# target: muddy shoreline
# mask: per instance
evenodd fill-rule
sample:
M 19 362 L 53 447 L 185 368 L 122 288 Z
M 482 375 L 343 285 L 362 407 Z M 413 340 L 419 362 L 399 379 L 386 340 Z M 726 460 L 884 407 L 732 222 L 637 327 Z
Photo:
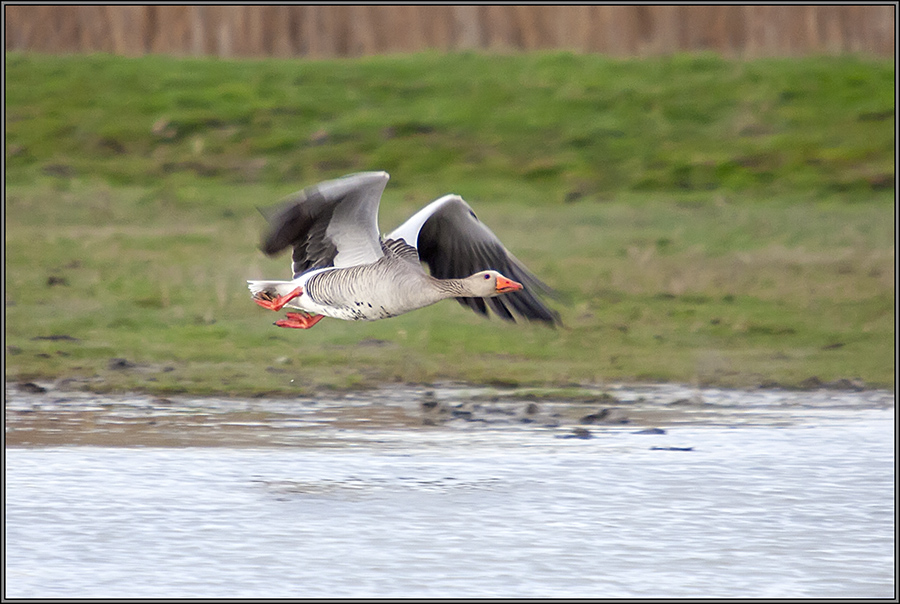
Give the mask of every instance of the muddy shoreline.
M 160 396 L 141 394 L 100 394 L 59 389 L 52 383 L 6 384 L 5 433 L 6 447 L 63 446 L 67 445 L 187 447 L 344 446 L 379 439 L 390 433 L 426 433 L 438 438 L 445 433 L 480 431 L 484 433 L 542 432 L 559 439 L 591 439 L 609 431 L 624 431 L 658 436 L 680 426 L 775 427 L 811 423 L 858 410 L 894 408 L 894 393 L 880 390 L 821 388 L 813 390 L 699 388 L 681 385 L 610 385 L 579 389 L 576 393 L 454 384 L 385 386 L 374 390 L 293 397 L 232 398 L 228 397 Z

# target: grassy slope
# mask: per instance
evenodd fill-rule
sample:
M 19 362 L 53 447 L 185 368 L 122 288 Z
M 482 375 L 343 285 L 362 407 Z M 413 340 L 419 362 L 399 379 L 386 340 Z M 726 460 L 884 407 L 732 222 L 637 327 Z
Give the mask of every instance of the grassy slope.
M 550 53 L 510 57 L 424 54 L 343 61 L 225 61 L 209 59 L 7 56 L 6 325 L 8 378 L 95 377 L 90 387 L 237 393 L 367 385 L 383 380 L 426 381 L 445 379 L 548 385 L 626 379 L 674 380 L 739 385 L 848 377 L 893 387 L 894 293 L 894 134 L 893 64 L 850 58 L 735 62 L 704 55 L 633 61 Z M 450 302 L 371 325 L 327 320 L 307 332 L 273 328 L 274 315 L 251 304 L 243 280 L 286 275 L 286 259 L 266 259 L 255 249 L 262 221 L 255 208 L 320 179 L 366 169 L 386 169 L 393 175 L 382 205 L 381 227 L 386 231 L 423 203 L 448 191 L 460 193 L 523 261 L 568 297 L 560 331 L 482 320 Z M 141 366 L 126 370 L 110 369 L 109 358 L 125 358 Z M 65 333 L 76 340 L 32 339 Z

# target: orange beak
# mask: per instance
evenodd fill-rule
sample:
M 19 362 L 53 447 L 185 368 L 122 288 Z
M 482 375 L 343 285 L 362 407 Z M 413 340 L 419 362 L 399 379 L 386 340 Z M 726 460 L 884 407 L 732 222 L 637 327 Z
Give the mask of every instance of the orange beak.
M 496 289 L 497 293 L 507 293 L 517 291 L 523 289 L 523 286 L 519 283 L 506 278 L 502 276 L 497 276 Z

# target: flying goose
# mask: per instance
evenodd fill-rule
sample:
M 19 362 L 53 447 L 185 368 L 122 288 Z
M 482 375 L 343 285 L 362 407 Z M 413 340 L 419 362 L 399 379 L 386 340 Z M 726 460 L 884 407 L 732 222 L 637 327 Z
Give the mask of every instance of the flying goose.
M 247 281 L 256 304 L 277 312 L 286 306 L 300 310 L 275 323 L 279 327 L 309 329 L 325 316 L 345 320 L 376 320 L 392 317 L 451 298 L 487 317 L 489 308 L 500 317 L 514 322 L 514 315 L 532 321 L 540 321 L 553 326 L 559 323 L 559 315 L 540 300 L 536 294 L 553 292 L 502 246 L 500 240 L 478 219 L 467 203 L 458 195 L 446 195 L 430 203 L 385 237 L 379 237 L 377 215 L 380 198 L 390 176 L 384 171 L 356 173 L 305 188 L 278 205 L 262 211 L 270 224 L 260 248 L 270 257 L 292 247 L 292 281 Z M 430 275 L 423 269 L 422 262 L 428 265 Z

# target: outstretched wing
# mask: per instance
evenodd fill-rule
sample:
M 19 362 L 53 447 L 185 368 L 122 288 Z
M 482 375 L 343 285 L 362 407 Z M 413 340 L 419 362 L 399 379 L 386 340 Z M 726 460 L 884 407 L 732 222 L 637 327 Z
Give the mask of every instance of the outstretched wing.
M 295 278 L 307 270 L 332 266 L 344 267 L 373 262 L 383 256 L 378 230 L 377 215 L 380 198 L 390 176 L 385 172 L 363 172 L 320 183 L 302 190 L 273 207 L 261 210 L 269 223 L 269 228 L 264 235 L 261 248 L 268 255 L 274 255 L 292 246 L 292 270 Z
M 507 320 L 515 320 L 514 315 L 533 321 L 540 321 L 553 325 L 560 323 L 559 315 L 542 301 L 540 295 L 551 295 L 554 291 L 537 278 L 514 256 L 503 245 L 494 233 L 478 219 L 468 204 L 459 195 L 447 195 L 433 202 L 415 214 L 410 219 L 386 237 L 390 239 L 403 239 L 418 250 L 419 259 L 427 264 L 432 275 L 438 278 L 465 278 L 479 271 L 492 269 L 523 284 L 524 288 L 520 291 L 489 298 L 456 298 L 460 303 L 483 315 L 488 316 L 488 306 L 500 317 Z

